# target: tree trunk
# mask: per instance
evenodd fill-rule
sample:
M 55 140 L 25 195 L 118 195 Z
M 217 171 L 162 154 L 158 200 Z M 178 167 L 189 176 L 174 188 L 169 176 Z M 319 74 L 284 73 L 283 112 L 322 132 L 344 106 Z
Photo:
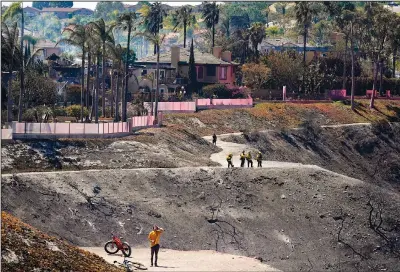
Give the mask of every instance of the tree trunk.
M 22 37 L 24 36 L 24 14 L 22 4 L 21 2 L 21 39 L 20 43 L 21 49 L 21 58 L 20 77 L 20 86 L 19 103 L 18 122 L 21 122 L 22 120 L 22 114 L 24 89 L 24 62 L 23 45 L 23 41 Z
M 89 100 L 90 86 L 90 77 L 91 61 L 91 55 L 89 51 L 88 54 L 88 71 L 87 78 L 86 95 L 86 103 L 85 101 L 87 109 L 89 109 L 89 104 L 90 104 Z
M 156 76 L 156 82 L 155 99 L 155 115 L 154 113 L 155 119 L 155 123 L 154 125 L 158 123 L 158 99 L 159 81 L 159 66 L 160 54 L 158 49 L 157 53 L 157 57 Z
M 94 103 L 95 117 L 95 123 L 98 123 L 98 101 L 99 83 L 99 72 L 100 56 L 100 52 L 97 52 L 97 56 L 96 73 L 96 83 Z
M 110 117 L 115 117 L 113 116 L 114 114 L 114 70 L 112 67 L 111 72 L 111 82 L 110 86 L 111 94 L 111 108 Z
M 82 65 L 81 86 L 81 106 L 80 121 L 83 122 L 84 118 L 84 83 L 85 75 L 84 77 L 85 65 L 85 49 L 83 44 L 82 53 Z
M 106 117 L 106 106 L 105 102 L 106 98 L 105 93 L 105 73 L 106 75 L 105 68 L 105 42 L 103 42 L 102 59 L 102 117 Z
M 303 62 L 305 66 L 306 63 L 306 49 L 307 33 L 307 26 L 305 23 L 304 28 L 303 44 Z
M 185 20 L 184 25 L 184 48 L 186 48 L 186 30 L 187 24 Z
M 125 86 L 122 97 L 122 121 L 125 122 L 127 121 L 127 99 L 128 87 L 128 83 L 129 63 L 129 56 L 131 32 L 131 27 L 129 24 L 128 33 L 128 38 L 127 49 L 125 65 L 125 73 L 124 78 Z
M 396 60 L 397 48 L 395 48 L 393 54 L 393 65 L 392 63 L 393 67 L 393 78 L 396 78 L 396 72 L 395 74 L 396 70 Z
M 371 98 L 369 108 L 370 106 L 370 109 L 374 108 L 374 104 L 375 94 L 374 96 L 376 89 L 377 82 L 378 66 L 378 60 L 375 60 L 374 63 L 374 77 L 373 86 L 373 90 Z
M 345 50 L 344 59 L 343 76 L 342 89 L 345 89 L 346 87 L 346 83 L 347 79 L 346 72 L 347 56 L 348 40 L 348 38 L 346 34 L 345 41 Z
M 213 21 L 212 30 L 212 46 L 211 53 L 213 53 L 213 49 L 215 45 L 215 25 Z
M 12 122 L 12 87 L 12 68 L 10 69 L 9 74 L 8 87 L 7 104 L 7 121 L 8 123 Z M 11 63 L 11 67 L 12 67 L 13 67 L 13 63 Z
M 380 83 L 379 90 L 380 95 L 382 95 L 383 91 L 382 89 L 382 85 L 383 81 L 382 83 L 383 77 L 382 73 L 383 71 L 383 60 L 381 60 L 379 64 L 380 79 Z
M 351 46 L 350 50 L 351 50 L 351 87 L 351 108 L 354 112 L 355 107 L 354 102 L 354 91 L 355 85 L 354 68 L 354 56 L 353 39 L 353 26 L 351 22 L 351 36 L 350 40 Z M 347 46 L 346 47 L 347 49 Z
M 119 84 L 120 78 L 119 76 L 120 72 L 118 70 L 117 74 L 116 83 L 116 91 L 115 108 L 115 121 L 117 122 L 121 121 L 119 119 Z

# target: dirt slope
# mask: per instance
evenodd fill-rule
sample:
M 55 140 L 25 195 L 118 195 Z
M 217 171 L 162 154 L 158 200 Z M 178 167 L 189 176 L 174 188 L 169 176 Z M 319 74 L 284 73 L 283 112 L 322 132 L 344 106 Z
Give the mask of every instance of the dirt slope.
M 162 247 L 178 250 L 216 250 L 227 253 L 260 257 L 269 265 L 280 270 L 337 270 L 339 266 L 349 272 L 356 266 L 363 271 L 373 271 L 383 268 L 389 271 L 400 270 L 399 261 L 392 252 L 399 249 L 400 230 L 396 226 L 400 212 L 400 195 L 364 182 L 321 170 L 309 168 L 280 168 L 242 169 L 206 168 L 113 170 L 7 175 L 2 176 L 2 208 L 32 225 L 80 246 L 101 246 L 109 237 L 110 232 L 119 232 L 134 246 L 148 246 L 146 236 L 152 225 L 156 223 L 168 229 L 162 243 Z M 375 210 L 381 208 L 383 217 L 384 239 L 369 227 L 368 219 L 370 208 L 367 204 L 371 198 Z M 343 223 L 339 236 L 342 241 L 353 248 L 359 255 L 355 254 L 348 246 L 338 243 L 338 233 Z M 97 184 L 101 189 L 99 196 L 93 197 L 93 187 Z
M 51 237 L 24 223 L 18 219 L 2 211 L 1 218 L 1 270 L 10 272 L 39 271 L 83 271 L 91 272 L 95 271 L 112 272 L 123 271 L 109 264 L 103 259 L 89 252 L 75 247 L 55 237 Z
M 224 138 L 225 141 L 230 141 L 262 151 L 265 160 L 314 164 L 333 171 L 357 178 L 400 191 L 400 123 L 386 124 L 351 126 L 322 128 L 313 126 L 308 126 L 301 130 L 290 130 L 246 133 L 242 135 L 234 135 Z
M 138 134 L 118 139 L 77 139 L 52 141 L 48 140 L 18 141 L 2 145 L 2 173 L 14 173 L 38 171 L 61 171 L 91 169 L 113 169 L 136 168 L 170 168 L 190 166 L 211 166 L 216 165 L 209 160 L 210 154 L 219 150 L 200 137 L 183 130 L 175 130 L 164 128 L 146 130 Z

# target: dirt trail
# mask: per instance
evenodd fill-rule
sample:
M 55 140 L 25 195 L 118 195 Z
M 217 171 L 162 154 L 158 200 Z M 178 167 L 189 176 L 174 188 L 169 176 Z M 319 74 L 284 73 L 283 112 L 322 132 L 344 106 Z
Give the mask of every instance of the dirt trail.
M 280 271 L 253 258 L 228 254 L 218 252 L 210 250 L 192 251 L 181 251 L 161 248 L 159 254 L 158 263 L 159 267 L 150 267 L 150 252 L 149 248 L 133 248 L 132 258 L 129 258 L 129 260 L 141 263 L 148 268 L 148 271 Z M 115 261 L 122 262 L 123 258 L 121 254 L 110 255 L 106 253 L 102 247 L 84 247 L 83 249 L 98 255 L 105 259 L 107 262 L 112 263 Z
M 235 167 L 240 167 L 240 159 L 239 155 L 243 150 L 247 153 L 249 150 L 252 154 L 253 158 L 253 164 L 255 168 L 257 165 L 257 161 L 254 159 L 258 151 L 252 147 L 247 145 L 224 141 L 225 137 L 242 135 L 242 133 L 229 133 L 227 134 L 223 134 L 217 135 L 217 146 L 223 150 L 217 153 L 213 153 L 210 158 L 213 161 L 219 163 L 223 167 L 227 167 L 227 163 L 226 158 L 229 153 L 232 153 L 234 157 L 232 162 Z M 287 169 L 292 168 L 308 168 L 325 171 L 330 173 L 344 177 L 351 180 L 356 184 L 361 182 L 360 180 L 336 173 L 316 165 L 304 164 L 300 163 L 277 161 L 273 161 L 263 160 L 262 162 L 263 168 L 283 168 Z M 202 138 L 212 143 L 212 136 L 206 136 Z M 247 161 L 245 165 L 247 168 Z

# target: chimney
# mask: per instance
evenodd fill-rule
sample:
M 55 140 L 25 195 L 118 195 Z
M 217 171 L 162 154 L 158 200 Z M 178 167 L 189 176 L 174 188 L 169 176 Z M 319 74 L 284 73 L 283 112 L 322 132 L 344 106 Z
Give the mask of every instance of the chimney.
M 229 51 L 225 51 L 223 52 L 222 53 L 222 60 L 227 62 L 231 62 L 232 61 L 231 58 L 232 53 Z
M 171 65 L 177 69 L 178 69 L 178 63 L 180 60 L 180 48 L 177 46 L 172 46 L 171 49 Z
M 221 57 L 222 47 L 220 46 L 217 46 L 213 47 L 213 54 L 216 58 L 220 59 Z

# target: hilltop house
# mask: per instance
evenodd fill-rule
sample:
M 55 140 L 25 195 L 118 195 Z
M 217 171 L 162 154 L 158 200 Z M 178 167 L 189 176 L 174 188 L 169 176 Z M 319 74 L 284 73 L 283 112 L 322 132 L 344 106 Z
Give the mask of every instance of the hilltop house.
M 213 54 L 200 52 L 194 49 L 194 55 L 197 72 L 197 80 L 201 85 L 216 84 L 225 84 L 231 86 L 235 84 L 235 76 L 236 68 L 239 64 L 232 62 L 231 57 L 231 52 L 228 51 L 222 52 L 222 47 L 213 47 Z M 178 87 L 187 85 L 190 50 L 173 46 L 169 52 L 160 54 L 160 93 L 163 94 L 173 91 Z M 153 55 L 139 60 L 135 63 L 137 67 L 134 72 L 135 77 L 129 79 L 129 92 L 138 92 L 140 88 L 147 87 L 154 90 L 155 83 L 151 83 L 146 77 L 153 73 L 150 77 L 155 78 L 157 60 L 157 56 Z
M 53 13 L 60 19 L 65 19 L 72 18 L 72 16 L 76 15 L 89 16 L 93 14 L 93 11 L 89 9 L 83 8 L 43 8 L 41 11 L 41 13 Z
M 39 59 L 43 60 L 52 55 L 53 54 L 60 56 L 60 55 L 62 51 L 60 47 L 56 45 L 56 43 L 46 40 L 40 40 L 35 46 L 35 48 L 39 49 L 43 49 L 43 53 L 42 56 L 39 57 Z
M 297 53 L 302 53 L 304 49 L 304 46 L 302 42 L 300 42 L 300 37 L 297 43 L 291 40 L 283 38 L 268 38 L 263 40 L 261 44 L 258 45 L 258 49 L 261 53 L 266 54 L 272 51 L 285 51 L 289 50 L 299 52 Z M 330 47 L 326 46 L 312 46 L 306 43 L 306 62 L 311 62 L 314 58 L 319 57 L 326 56 L 330 49 Z

